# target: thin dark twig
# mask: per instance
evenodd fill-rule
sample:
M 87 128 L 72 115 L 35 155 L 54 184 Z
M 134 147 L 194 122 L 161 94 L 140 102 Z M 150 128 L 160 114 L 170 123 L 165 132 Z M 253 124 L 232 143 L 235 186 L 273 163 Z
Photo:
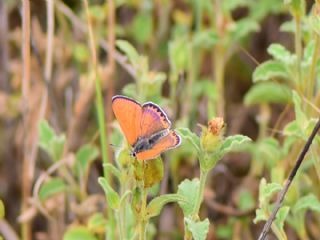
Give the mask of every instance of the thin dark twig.
M 312 132 L 305 145 L 298 158 L 296 163 L 289 176 L 281 192 L 280 192 L 276 202 L 275 207 L 271 215 L 268 220 L 265 224 L 261 233 L 258 239 L 259 240 L 264 240 L 271 226 L 274 219 L 275 219 L 276 215 L 279 210 L 281 206 L 285 196 L 301 164 L 313 141 L 313 140 L 317 133 L 320 128 L 320 117 Z

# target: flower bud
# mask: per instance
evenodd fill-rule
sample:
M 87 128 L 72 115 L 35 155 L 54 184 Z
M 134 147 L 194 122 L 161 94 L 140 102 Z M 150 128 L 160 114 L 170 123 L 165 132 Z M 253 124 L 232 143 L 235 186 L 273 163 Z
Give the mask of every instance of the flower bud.
M 225 124 L 223 118 L 217 117 L 218 118 L 214 118 L 208 122 L 208 127 L 202 126 L 201 145 L 203 150 L 208 153 L 212 153 L 217 149 L 219 148 L 222 143 L 224 132 L 224 128 Z

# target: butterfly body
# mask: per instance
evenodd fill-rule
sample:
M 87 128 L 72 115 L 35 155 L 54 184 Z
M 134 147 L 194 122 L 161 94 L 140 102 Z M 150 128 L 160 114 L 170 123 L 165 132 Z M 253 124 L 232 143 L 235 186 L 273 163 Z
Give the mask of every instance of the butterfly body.
M 162 109 L 157 105 L 151 102 L 141 104 L 134 100 L 124 96 L 117 95 L 112 98 L 112 109 L 128 142 L 132 147 L 131 155 L 140 160 L 145 160 L 152 159 L 158 156 L 163 152 L 169 149 L 177 147 L 181 141 L 180 136 L 174 131 L 170 129 L 171 123 Z
M 152 149 L 152 148 L 158 141 L 169 133 L 169 130 L 166 129 L 166 130 L 158 132 L 154 134 L 149 137 L 139 137 L 137 141 L 133 146 L 133 149 L 131 153 L 132 156 L 135 157 L 137 153 Z

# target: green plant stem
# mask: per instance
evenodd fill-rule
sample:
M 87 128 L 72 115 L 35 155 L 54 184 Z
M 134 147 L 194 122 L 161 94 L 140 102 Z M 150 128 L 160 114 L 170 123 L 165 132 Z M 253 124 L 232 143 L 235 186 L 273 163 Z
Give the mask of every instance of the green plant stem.
M 277 239 L 282 240 L 287 240 L 287 237 L 285 233 L 274 224 L 273 224 L 271 228 L 275 235 L 276 235 Z
M 141 209 L 140 213 L 139 226 L 139 240 L 145 240 L 146 238 L 146 229 L 147 223 L 146 216 L 147 198 L 147 191 L 144 187 L 140 190 L 142 190 Z
M 201 169 L 200 172 L 200 184 L 199 191 L 197 195 L 197 197 L 195 201 L 195 206 L 192 213 L 192 216 L 195 221 L 199 220 L 199 213 L 200 209 L 203 199 L 206 182 L 206 181 L 209 171 Z M 192 234 L 185 226 L 184 240 L 192 240 Z
M 320 39 L 318 34 L 316 34 L 315 37 L 315 45 L 313 54 L 312 58 L 312 62 L 310 68 L 310 74 L 308 78 L 306 78 L 306 98 L 311 100 L 312 98 L 313 100 L 313 94 L 315 86 L 316 80 L 316 68 L 317 62 L 319 58 L 320 43 Z M 311 106 L 307 105 L 307 113 L 310 113 L 311 109 L 312 109 Z
M 98 123 L 100 136 L 100 140 L 102 155 L 103 164 L 109 163 L 108 155 L 108 144 L 106 136 L 106 131 L 104 113 L 103 100 L 101 84 L 101 80 L 99 76 L 97 60 L 98 61 L 96 49 L 96 44 L 93 32 L 91 18 L 89 11 L 89 7 L 88 0 L 84 0 L 83 2 L 86 14 L 87 20 L 88 33 L 90 50 L 91 53 L 92 63 L 94 70 L 94 77 L 96 93 L 96 100 L 95 102 L 97 110 L 98 119 Z M 112 239 L 114 239 L 115 217 L 113 213 L 109 213 L 108 209 L 106 209 L 109 219 L 109 229 L 111 232 Z M 111 183 L 111 177 L 106 168 L 104 168 L 104 176 L 107 181 Z M 106 231 L 106 235 L 108 234 Z
M 222 44 L 218 43 L 215 48 L 214 51 L 214 78 L 216 83 L 217 91 L 217 116 L 222 117 L 224 117 L 225 113 L 225 105 L 224 86 L 225 84 L 224 79 L 224 75 L 225 61 L 224 63 L 225 50 Z
M 124 231 L 121 218 L 122 218 L 121 214 L 121 210 L 119 210 L 116 212 L 117 220 L 116 218 L 118 225 L 117 223 L 118 232 L 119 240 L 121 240 L 125 239 L 123 235 L 124 233 Z
M 296 27 L 295 38 L 295 51 L 297 56 L 296 69 L 298 79 L 297 80 L 297 84 L 299 92 L 303 92 L 303 89 L 305 89 L 305 81 L 304 83 L 302 82 L 301 73 L 301 66 L 302 52 L 301 33 L 301 20 L 300 15 L 294 15 L 295 27 Z
M 195 219 L 198 218 L 199 213 L 202 201 L 203 201 L 204 192 L 205 188 L 206 180 L 208 175 L 208 171 L 206 170 L 202 170 L 201 168 L 200 173 L 200 187 L 199 192 L 196 199 L 195 203 L 195 207 L 193 212 L 193 216 Z

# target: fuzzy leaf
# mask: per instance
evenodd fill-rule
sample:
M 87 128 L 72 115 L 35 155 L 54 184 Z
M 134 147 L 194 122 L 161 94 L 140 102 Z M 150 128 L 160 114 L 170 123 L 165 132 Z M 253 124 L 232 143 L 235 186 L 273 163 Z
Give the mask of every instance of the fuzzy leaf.
M 208 31 L 204 31 L 196 32 L 194 36 L 193 37 L 193 44 L 196 48 L 197 47 L 208 49 L 214 46 L 218 39 L 218 37 L 217 33 L 211 30 L 206 30 Z
M 240 149 L 241 145 L 249 142 L 252 141 L 249 137 L 241 135 L 234 135 L 226 138 L 223 142 L 221 146 L 221 154 L 224 155 L 229 152 L 236 151 L 237 151 Z
M 75 226 L 77 227 L 72 227 L 72 228 L 67 230 L 64 235 L 63 238 L 63 240 L 98 240 L 94 235 L 94 234 L 89 231 L 90 230 L 83 226 Z
M 282 62 L 286 64 L 292 64 L 295 62 L 295 58 L 283 45 L 279 44 L 271 44 L 268 48 L 267 50 L 270 55 L 274 57 L 273 58 Z
M 282 185 L 278 183 L 267 183 L 265 179 L 266 178 L 262 178 L 260 182 L 259 191 L 259 200 L 260 204 L 262 204 L 267 203 L 270 199 L 275 193 L 280 191 L 282 189 Z
M 256 216 L 253 221 L 255 224 L 261 221 L 264 221 L 268 219 L 268 217 L 265 212 L 264 210 L 259 208 L 259 209 L 256 210 Z
M 90 163 L 94 161 L 99 155 L 99 152 L 97 147 L 88 144 L 83 146 L 77 151 L 76 156 L 76 171 L 78 176 L 85 173 L 89 168 Z
M 103 233 L 105 230 L 107 222 L 106 218 L 104 217 L 102 213 L 94 213 L 89 219 L 87 224 L 90 231 L 96 232 Z
M 128 58 L 131 64 L 136 65 L 138 64 L 139 60 L 139 55 L 135 48 L 127 41 L 123 40 L 117 40 L 116 43 L 117 47 L 119 47 L 121 51 L 123 51 Z
M 299 199 L 296 203 L 293 208 L 293 212 L 296 213 L 300 211 L 304 211 L 309 209 L 313 211 L 320 212 L 320 203 L 316 196 L 313 194 L 307 194 L 309 195 L 299 198 Z
M 114 164 L 109 163 L 105 163 L 104 165 L 103 163 L 103 168 L 107 170 L 105 171 L 107 171 L 111 173 L 120 180 L 121 178 L 121 174 L 120 170 L 113 165 Z
M 274 224 L 278 226 L 278 228 L 283 229 L 284 223 L 287 216 L 289 212 L 290 208 L 291 207 L 285 206 L 284 206 L 280 208 L 274 221 Z
M 39 144 L 44 150 L 48 150 L 50 146 L 50 143 L 55 136 L 55 133 L 53 129 L 51 128 L 46 120 L 41 120 L 41 121 L 39 125 Z
M 276 139 L 269 137 L 270 138 L 265 138 L 260 141 L 257 143 L 256 152 L 258 159 L 260 159 L 264 161 L 270 168 L 274 167 L 278 161 L 281 157 L 281 149 L 279 145 L 279 143 Z
M 150 38 L 152 34 L 153 26 L 153 21 L 152 17 L 150 13 L 145 11 L 137 14 L 136 15 L 133 20 L 131 28 L 131 32 L 136 41 L 140 43 L 146 43 Z
M 67 188 L 67 186 L 64 181 L 60 178 L 53 178 L 43 184 L 40 189 L 39 193 L 39 197 L 41 201 L 43 201 L 52 196 L 59 193 L 64 192 Z
M 40 147 L 44 149 L 54 161 L 57 161 L 61 159 L 63 152 L 65 140 L 65 136 L 63 135 L 57 136 L 52 128 L 51 128 L 46 120 L 42 120 L 39 125 L 39 143 Z
M 161 211 L 165 204 L 172 202 L 185 202 L 187 201 L 183 195 L 177 194 L 166 194 L 155 198 L 148 204 L 147 209 L 147 217 L 149 218 L 154 217 L 159 215 Z
M 200 152 L 200 140 L 198 136 L 192 132 L 187 128 L 178 128 L 176 130 L 182 138 L 187 140 L 190 141 L 197 151 L 199 154 Z
M 263 83 L 256 84 L 252 87 L 250 89 L 246 94 L 244 100 L 245 104 L 249 105 L 265 103 L 286 103 L 290 102 L 291 98 L 291 91 L 289 87 L 283 84 L 281 84 L 273 82 L 261 82 Z
M 270 60 L 261 64 L 254 70 L 253 77 L 253 82 L 264 81 L 270 80 L 273 79 L 279 79 L 277 78 L 284 79 L 289 79 L 289 74 L 285 66 L 281 62 L 272 60 Z
M 120 203 L 120 199 L 119 194 L 115 191 L 113 189 L 105 178 L 101 177 L 99 177 L 98 181 L 99 183 L 102 187 L 104 191 L 109 205 L 112 209 L 117 210 L 119 209 Z
M 184 181 L 179 184 L 177 193 L 187 201 L 179 201 L 178 203 L 182 209 L 184 213 L 184 216 L 187 216 L 191 214 L 195 207 L 196 202 L 195 202 L 197 197 L 200 185 L 200 182 L 198 178 L 194 178 L 191 182 L 189 179 L 185 179 Z
M 231 33 L 231 37 L 230 37 L 232 41 L 236 41 L 240 40 L 245 37 L 249 34 L 253 32 L 257 32 L 260 28 L 259 24 L 254 20 L 249 18 L 243 18 L 245 19 L 238 20 Z
M 188 229 L 192 234 L 194 240 L 204 240 L 208 237 L 207 236 L 209 229 L 209 221 L 207 217 L 205 220 L 196 222 L 190 218 L 185 218 L 185 222 Z
M 304 127 L 307 122 L 307 118 L 303 110 L 302 109 L 302 102 L 300 97 L 296 91 L 293 91 L 292 95 L 295 111 L 296 120 L 298 124 L 301 129 L 304 129 Z
M 188 64 L 189 54 L 190 53 L 189 48 L 189 44 L 190 45 L 185 38 L 178 38 L 171 41 L 170 40 L 169 47 L 169 56 L 170 66 L 174 74 L 178 74 L 187 68 Z

